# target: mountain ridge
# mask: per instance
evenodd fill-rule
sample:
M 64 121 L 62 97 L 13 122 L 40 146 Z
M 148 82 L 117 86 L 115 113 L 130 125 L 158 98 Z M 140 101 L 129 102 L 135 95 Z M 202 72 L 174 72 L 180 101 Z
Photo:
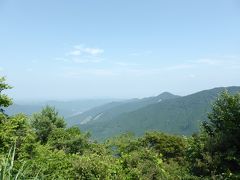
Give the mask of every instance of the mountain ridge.
M 137 98 L 119 102 L 113 102 L 106 104 L 105 105 L 96 107 L 76 116 L 74 116 L 70 118 L 68 118 L 68 123 L 72 125 L 74 125 L 78 123 L 81 124 L 85 124 L 85 122 L 89 122 L 93 120 L 98 120 L 99 122 L 99 119 L 105 121 L 105 120 L 109 120 L 124 112 L 129 112 L 151 104 L 153 104 L 163 100 L 175 98 L 179 97 L 181 96 L 174 95 L 168 92 L 163 92 L 157 96 L 149 97 L 138 99 Z M 99 118 L 95 118 L 100 115 L 98 114 L 102 114 Z
M 153 104 L 134 110 L 130 112 L 125 112 L 111 119 L 111 120 L 95 122 L 89 122 L 85 124 L 78 125 L 81 129 L 89 131 L 93 134 L 93 138 L 102 139 L 122 133 L 130 131 L 135 133 L 137 135 L 142 135 L 145 131 L 154 130 L 158 130 L 169 133 L 183 135 L 190 135 L 193 133 L 198 132 L 200 125 L 202 121 L 207 120 L 207 114 L 211 109 L 211 105 L 215 100 L 220 92 L 227 90 L 232 94 L 240 92 L 240 86 L 232 86 L 228 87 L 219 87 L 211 89 L 200 91 L 189 95 L 163 101 Z

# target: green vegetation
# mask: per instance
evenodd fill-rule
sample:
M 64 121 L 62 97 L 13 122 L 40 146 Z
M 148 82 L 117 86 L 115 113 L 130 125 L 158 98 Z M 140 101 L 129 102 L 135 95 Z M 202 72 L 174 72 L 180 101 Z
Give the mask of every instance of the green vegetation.
M 11 179 L 105 179 L 165 179 L 173 180 L 180 179 L 240 179 L 240 145 L 239 141 L 240 137 L 240 94 L 231 95 L 227 92 L 224 92 L 220 95 L 212 106 L 212 111 L 208 116 L 208 120 L 203 123 L 201 131 L 197 134 L 188 137 L 166 134 L 158 131 L 148 132 L 140 137 L 136 137 L 131 133 L 126 133 L 117 137 L 113 137 L 101 143 L 91 140 L 89 133 L 84 133 L 77 127 L 67 128 L 63 118 L 59 116 L 55 109 L 49 106 L 45 107 L 41 112 L 37 113 L 30 117 L 23 114 L 19 114 L 12 116 L 5 114 L 4 109 L 11 104 L 11 99 L 1 93 L 10 88 L 5 82 L 5 78 L 0 78 L 0 106 L 1 110 L 0 115 L 0 180 Z

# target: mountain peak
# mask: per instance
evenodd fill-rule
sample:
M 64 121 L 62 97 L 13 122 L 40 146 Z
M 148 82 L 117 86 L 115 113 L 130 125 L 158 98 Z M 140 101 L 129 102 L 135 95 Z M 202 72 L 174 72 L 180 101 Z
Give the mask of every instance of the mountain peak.
M 171 93 L 166 91 L 162 93 L 158 96 L 163 95 L 174 95 Z
M 178 97 L 180 97 L 169 92 L 164 92 L 160 94 L 156 97 L 163 99 L 170 99 Z

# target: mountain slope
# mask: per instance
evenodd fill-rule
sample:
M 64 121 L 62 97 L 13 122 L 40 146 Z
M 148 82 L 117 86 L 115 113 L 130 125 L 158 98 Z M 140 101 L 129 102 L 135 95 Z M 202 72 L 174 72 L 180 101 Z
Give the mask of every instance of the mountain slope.
M 93 136 L 98 139 L 102 139 L 125 132 L 129 131 L 133 132 L 137 135 L 140 135 L 149 130 L 158 130 L 169 133 L 185 135 L 189 135 L 199 130 L 199 126 L 203 120 L 207 120 L 207 114 L 211 109 L 211 103 L 215 100 L 219 93 L 226 88 L 215 88 L 214 89 L 202 91 L 191 95 L 186 96 L 173 99 L 170 99 L 153 104 L 147 106 L 130 112 L 123 113 L 110 120 L 105 121 L 91 122 L 78 126 L 84 130 L 92 132 Z M 228 87 L 227 90 L 233 94 L 240 91 L 240 87 Z
M 180 97 L 167 92 L 165 92 L 155 97 L 151 97 L 140 99 L 131 99 L 126 101 L 118 102 L 113 102 L 97 107 L 78 115 L 71 117 L 67 120 L 70 125 L 79 124 L 93 123 L 106 121 L 110 121 L 115 118 L 121 114 L 133 111 L 147 106 L 151 104 L 154 104 L 167 99 L 174 99 Z

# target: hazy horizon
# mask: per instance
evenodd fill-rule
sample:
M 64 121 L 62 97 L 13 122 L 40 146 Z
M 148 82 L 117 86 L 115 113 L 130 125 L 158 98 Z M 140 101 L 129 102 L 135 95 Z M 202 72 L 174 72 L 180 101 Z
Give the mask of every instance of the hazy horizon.
M 175 0 L 165 1 L 154 0 L 146 1 L 128 0 L 114 1 L 107 0 L 99 1 L 60 1 L 54 0 L 50 1 L 44 0 L 39 1 L 23 0 L 19 1 L 11 0 L 1 0 L 0 5 L 0 20 L 1 24 L 0 33 L 0 76 L 6 76 L 8 83 L 15 88 L 6 92 L 16 100 L 60 100 L 112 98 L 122 99 L 139 98 L 154 96 L 166 91 L 178 95 L 186 95 L 203 90 L 217 87 L 240 86 L 240 22 L 240 2 L 236 0 L 207 0 L 197 1 L 187 0 L 179 1 Z
M 163 91 L 157 94 L 155 94 L 139 97 L 134 96 L 132 97 L 81 97 L 65 98 L 27 98 L 29 97 L 21 98 L 12 98 L 14 103 L 19 104 L 37 104 L 41 103 L 45 104 L 48 102 L 69 102 L 88 101 L 98 101 L 105 100 L 111 102 L 116 102 L 134 99 L 136 98 L 138 99 L 142 99 L 157 96 L 163 93 L 170 93 L 174 95 L 182 96 L 182 97 L 194 94 L 202 91 L 209 90 L 217 88 L 234 87 L 240 87 L 240 86 L 223 86 L 219 87 L 214 87 L 206 89 L 203 89 L 186 94 L 178 94 L 167 91 Z M 7 95 L 9 95 L 12 93 L 6 92 Z

